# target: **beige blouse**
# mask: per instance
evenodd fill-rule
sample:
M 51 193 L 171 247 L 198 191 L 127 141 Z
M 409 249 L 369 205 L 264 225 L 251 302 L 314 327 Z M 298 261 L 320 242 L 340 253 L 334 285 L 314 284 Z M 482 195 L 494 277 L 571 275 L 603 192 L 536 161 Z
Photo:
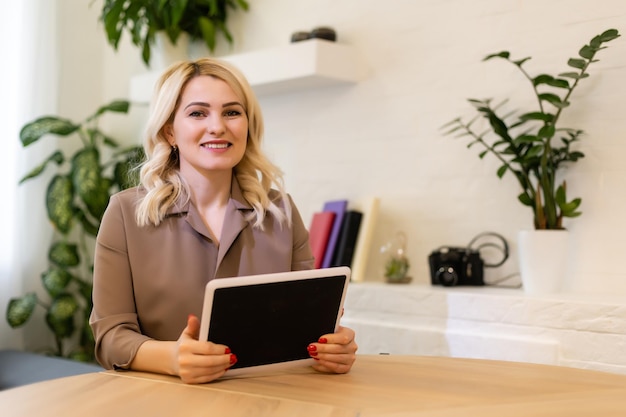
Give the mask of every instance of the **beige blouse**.
M 142 343 L 148 339 L 163 340 L 177 340 L 185 326 L 189 314 L 201 315 L 205 284 L 212 279 L 313 268 L 314 262 L 308 239 L 309 235 L 298 211 L 292 201 L 292 227 L 282 225 L 268 212 L 264 221 L 264 231 L 252 227 L 244 216 L 253 210 L 243 197 L 238 182 L 234 178 L 219 247 L 214 244 L 198 212 L 191 203 L 170 209 L 164 221 L 158 226 L 138 227 L 135 221 L 135 205 L 144 193 L 140 188 L 129 189 L 112 196 L 99 230 L 95 253 L 93 293 L 93 308 L 90 320 L 96 343 L 95 352 L 97 361 L 105 368 L 127 368 Z

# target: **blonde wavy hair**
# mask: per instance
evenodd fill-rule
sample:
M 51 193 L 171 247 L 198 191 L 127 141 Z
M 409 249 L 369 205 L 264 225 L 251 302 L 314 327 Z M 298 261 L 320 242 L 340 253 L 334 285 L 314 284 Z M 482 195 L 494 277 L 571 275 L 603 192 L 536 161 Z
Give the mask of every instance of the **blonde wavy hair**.
M 164 218 L 168 209 L 178 201 L 188 202 L 190 197 L 189 189 L 184 179 L 180 174 L 178 155 L 173 150 L 165 135 L 164 127 L 173 121 L 183 90 L 192 78 L 200 76 L 211 76 L 224 81 L 229 85 L 241 101 L 248 119 L 248 133 L 246 150 L 242 159 L 233 169 L 234 174 L 240 185 L 244 198 L 254 209 L 249 218 L 254 227 L 263 228 L 263 222 L 267 211 L 271 212 L 281 223 L 291 225 L 291 207 L 285 190 L 282 171 L 267 158 L 261 148 L 264 124 L 259 104 L 247 80 L 236 68 L 220 60 L 209 58 L 205 58 L 194 61 L 185 61 L 174 64 L 167 68 L 157 81 L 145 132 L 144 145 L 146 159 L 140 168 L 140 182 L 147 192 L 138 205 L 136 211 L 136 221 L 140 226 L 159 225 Z M 283 203 L 281 208 L 269 197 L 272 186 L 276 189 Z

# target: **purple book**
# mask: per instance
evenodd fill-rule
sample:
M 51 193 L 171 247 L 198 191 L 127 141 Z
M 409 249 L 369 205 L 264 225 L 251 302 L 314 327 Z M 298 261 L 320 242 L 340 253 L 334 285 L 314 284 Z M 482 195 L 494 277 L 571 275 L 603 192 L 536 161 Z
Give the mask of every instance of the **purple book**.
M 327 201 L 323 207 L 323 211 L 330 211 L 335 212 L 335 217 L 327 245 L 324 257 L 322 264 L 322 268 L 327 268 L 331 266 L 341 227 L 344 215 L 347 209 L 348 201 L 346 200 Z

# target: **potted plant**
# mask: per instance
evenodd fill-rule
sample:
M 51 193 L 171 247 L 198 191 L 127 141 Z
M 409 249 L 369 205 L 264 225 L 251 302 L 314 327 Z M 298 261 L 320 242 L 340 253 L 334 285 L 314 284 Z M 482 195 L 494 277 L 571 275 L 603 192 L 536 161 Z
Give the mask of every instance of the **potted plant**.
M 577 57 L 568 59 L 570 70 L 555 76 L 543 73 L 532 77 L 523 66 L 531 58 L 513 59 L 508 51 L 488 55 L 482 60 L 503 59 L 517 67 L 529 84 L 536 99 L 537 108 L 529 111 L 517 112 L 504 110 L 507 100 L 494 103 L 492 99 L 469 99 L 477 114 L 467 122 L 459 117 L 444 125 L 445 134 L 471 138 L 467 148 L 478 146 L 482 149 L 479 154 L 480 159 L 490 153 L 502 163 L 496 172 L 499 179 L 508 172 L 514 175 L 520 187 L 519 201 L 532 210 L 535 230 L 564 230 L 563 218 L 580 216 L 581 198 L 568 199 L 566 181 L 557 182 L 557 173 L 568 164 L 578 160 L 585 155 L 573 147 L 580 139 L 584 132 L 580 129 L 561 126 L 559 122 L 565 110 L 570 106 L 572 94 L 582 80 L 588 77 L 589 66 L 597 61 L 596 54 L 606 48 L 605 44 L 621 36 L 616 29 L 609 29 L 596 36 L 579 50 Z M 485 119 L 490 127 L 479 131 L 476 126 L 479 119 Z
M 99 117 L 109 112 L 128 113 L 129 101 L 117 100 L 99 108 L 94 114 L 79 123 L 55 116 L 43 116 L 24 125 L 19 134 L 23 147 L 29 146 L 44 137 L 51 135 L 76 139 L 78 147 L 71 156 L 66 156 L 61 150 L 57 150 L 22 178 L 19 183 L 38 177 L 49 164 L 57 164 L 58 171 L 49 182 L 45 197 L 48 217 L 56 232 L 56 236 L 48 251 L 49 268 L 41 274 L 42 284 L 50 300 L 43 300 L 34 292 L 10 300 L 6 312 L 6 318 L 10 326 L 14 328 L 24 325 L 32 315 L 38 304 L 46 310 L 45 321 L 55 337 L 55 347 L 49 352 L 56 356 L 64 356 L 83 361 L 92 361 L 94 340 L 87 320 L 91 312 L 92 272 L 93 255 L 87 240 L 95 237 L 111 194 L 137 183 L 137 172 L 131 169 L 143 158 L 143 148 L 136 146 L 121 149 L 117 141 L 105 134 L 98 126 Z M 73 343 L 78 345 L 73 349 L 67 347 Z
M 247 11 L 249 6 L 246 0 L 179 0 L 175 1 L 155 0 L 104 0 L 100 17 L 103 23 L 108 42 L 117 50 L 122 34 L 125 30 L 131 37 L 132 43 L 141 49 L 142 59 L 146 65 L 150 66 L 151 50 L 158 33 L 164 33 L 174 46 L 184 32 L 192 40 L 201 40 L 213 53 L 217 40 L 217 36 L 220 32 L 231 45 L 234 40 L 227 26 L 228 13 L 229 9 L 240 9 Z

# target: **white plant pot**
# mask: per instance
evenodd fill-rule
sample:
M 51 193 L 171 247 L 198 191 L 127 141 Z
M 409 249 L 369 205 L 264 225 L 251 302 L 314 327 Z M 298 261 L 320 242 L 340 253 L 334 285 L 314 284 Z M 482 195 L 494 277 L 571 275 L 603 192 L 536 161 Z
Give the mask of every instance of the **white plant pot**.
M 569 233 L 565 230 L 528 230 L 519 232 L 518 241 L 520 271 L 522 284 L 525 292 L 529 294 L 552 294 L 561 291 L 566 272 L 567 261 L 569 250 Z
M 177 39 L 175 46 L 164 32 L 157 32 L 155 35 L 155 42 L 151 49 L 150 65 L 150 69 L 156 71 L 161 71 L 165 69 L 175 62 L 177 62 L 189 59 L 189 37 L 187 33 L 181 33 Z

